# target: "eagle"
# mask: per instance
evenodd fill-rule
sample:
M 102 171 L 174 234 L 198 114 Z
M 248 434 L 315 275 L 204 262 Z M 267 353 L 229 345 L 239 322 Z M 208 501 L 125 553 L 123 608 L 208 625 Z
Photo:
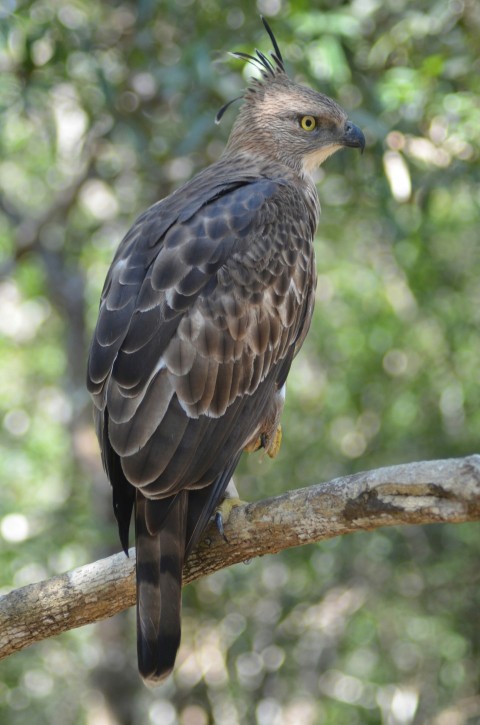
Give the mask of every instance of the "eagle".
M 94 402 L 94 416 L 103 464 L 111 484 L 121 544 L 127 556 L 132 512 L 135 520 L 137 606 L 137 647 L 139 672 L 146 682 L 156 684 L 172 671 L 180 641 L 182 570 L 186 559 L 223 499 L 243 451 L 264 448 L 273 456 L 278 449 L 286 380 L 293 360 L 303 344 L 311 322 L 316 283 L 313 241 L 321 209 L 312 173 L 328 157 L 342 147 L 365 148 L 364 134 L 333 99 L 289 79 L 279 47 L 268 22 L 261 18 L 274 48 L 267 57 L 263 52 L 233 54 L 258 67 L 260 74 L 250 81 L 222 157 L 140 215 L 121 242 L 106 277 L 88 360 L 87 386 Z

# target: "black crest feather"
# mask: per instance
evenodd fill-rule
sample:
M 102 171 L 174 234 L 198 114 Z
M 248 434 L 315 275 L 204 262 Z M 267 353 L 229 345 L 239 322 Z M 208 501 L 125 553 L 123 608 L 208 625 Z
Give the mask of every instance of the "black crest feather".
M 271 40 L 274 50 L 270 54 L 270 58 L 265 55 L 262 51 L 256 49 L 254 55 L 238 51 L 229 53 L 234 57 L 244 60 L 251 64 L 259 70 L 264 80 L 275 77 L 277 73 L 285 73 L 285 68 L 283 58 L 276 39 L 271 28 L 265 18 L 261 16 L 262 22 Z M 219 124 L 226 110 L 235 102 L 243 97 L 243 95 L 229 101 L 220 108 L 215 117 L 215 122 Z
M 273 46 L 275 52 L 270 54 L 275 62 L 276 66 L 281 72 L 285 72 L 285 69 L 282 55 L 275 37 L 271 28 L 263 16 L 261 16 L 262 21 L 265 28 L 269 36 Z

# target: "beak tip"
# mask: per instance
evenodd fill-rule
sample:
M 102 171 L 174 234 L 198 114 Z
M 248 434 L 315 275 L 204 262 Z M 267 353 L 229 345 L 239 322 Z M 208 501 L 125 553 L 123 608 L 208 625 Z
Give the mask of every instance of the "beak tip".
M 348 147 L 359 148 L 363 154 L 366 144 L 365 137 L 361 129 L 358 126 L 348 121 L 345 127 L 344 139 L 344 145 Z

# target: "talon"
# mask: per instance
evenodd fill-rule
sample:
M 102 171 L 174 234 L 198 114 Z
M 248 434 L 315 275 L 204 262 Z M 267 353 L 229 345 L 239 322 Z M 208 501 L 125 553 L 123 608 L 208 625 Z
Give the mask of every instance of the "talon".
M 214 518 L 215 524 L 220 535 L 226 543 L 229 543 L 223 527 L 229 520 L 231 513 L 234 508 L 245 504 L 245 502 L 236 497 L 226 496 L 216 510 L 215 509 Z
M 214 518 L 217 529 L 220 535 L 224 540 L 228 544 L 228 540 L 224 532 L 224 528 L 223 519 L 221 512 L 217 510 Z
M 267 433 L 263 433 L 243 448 L 244 452 L 251 453 L 263 448 L 269 457 L 273 459 L 277 456 L 281 448 L 282 434 L 282 429 L 279 423 L 272 438 Z

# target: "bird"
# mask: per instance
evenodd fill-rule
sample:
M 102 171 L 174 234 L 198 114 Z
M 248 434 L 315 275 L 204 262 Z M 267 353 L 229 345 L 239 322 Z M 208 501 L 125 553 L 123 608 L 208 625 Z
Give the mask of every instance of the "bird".
M 289 78 L 277 40 L 265 18 L 261 18 L 273 48 L 268 55 L 257 49 L 251 54 L 236 52 L 232 54 L 256 67 L 259 73 L 249 80 L 242 102 L 221 158 L 142 213 L 120 243 L 106 277 L 87 364 L 87 387 L 93 399 L 95 425 L 104 468 L 110 481 L 121 545 L 128 556 L 131 515 L 135 520 L 138 669 L 145 683 L 155 685 L 172 673 L 180 641 L 182 572 L 184 563 L 224 499 L 236 496 L 231 480 L 243 451 L 265 450 L 275 457 L 281 441 L 281 418 L 289 369 L 307 334 L 313 314 L 316 278 L 313 242 L 321 210 L 312 173 L 330 156 L 342 147 L 365 149 L 365 136 L 335 100 Z M 216 114 L 218 122 L 232 102 L 228 103 Z

